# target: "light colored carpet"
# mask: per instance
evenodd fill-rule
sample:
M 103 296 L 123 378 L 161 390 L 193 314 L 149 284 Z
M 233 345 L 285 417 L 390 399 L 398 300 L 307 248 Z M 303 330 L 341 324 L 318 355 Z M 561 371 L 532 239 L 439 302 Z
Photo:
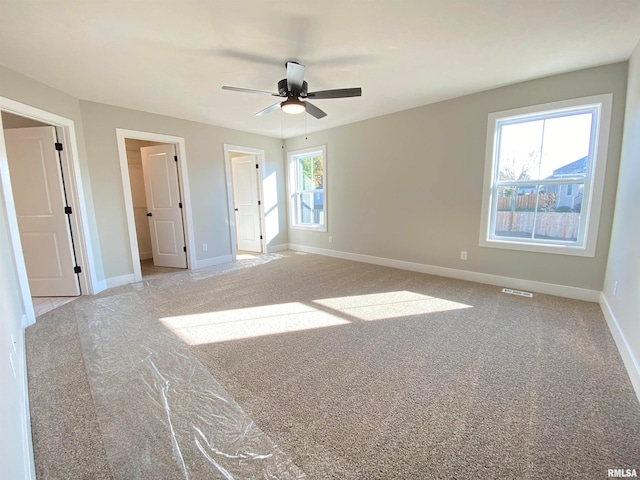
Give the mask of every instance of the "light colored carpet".
M 115 478 L 126 468 L 113 462 L 136 462 L 113 455 L 113 429 L 96 386 L 95 340 L 86 320 L 98 303 L 131 296 L 127 315 L 140 316 L 154 330 L 170 332 L 168 344 L 197 367 L 207 367 L 202 378 L 217 384 L 293 463 L 310 478 L 522 478 L 607 478 L 607 469 L 640 467 L 640 407 L 598 305 L 543 295 L 528 299 L 501 294 L 500 288 L 325 257 L 287 252 L 201 272 L 170 272 L 147 277 L 145 282 L 80 299 L 42 316 L 27 332 L 29 385 L 38 478 Z M 159 449 L 149 438 L 147 446 L 131 445 L 152 455 Z M 115 319 L 120 300 L 109 304 Z

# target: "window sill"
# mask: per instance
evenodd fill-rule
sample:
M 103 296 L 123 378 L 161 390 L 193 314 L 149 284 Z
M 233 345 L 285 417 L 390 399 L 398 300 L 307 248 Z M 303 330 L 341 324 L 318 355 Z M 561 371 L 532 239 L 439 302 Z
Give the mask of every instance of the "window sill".
M 478 246 L 482 247 L 515 250 L 530 252 L 554 254 L 574 256 L 591 257 L 595 257 L 595 247 L 590 248 L 576 245 L 565 245 L 536 243 L 522 242 L 514 240 L 481 239 Z
M 291 229 L 308 231 L 327 232 L 327 230 L 326 226 L 314 226 L 308 225 L 310 226 L 300 225 L 291 225 L 290 227 Z

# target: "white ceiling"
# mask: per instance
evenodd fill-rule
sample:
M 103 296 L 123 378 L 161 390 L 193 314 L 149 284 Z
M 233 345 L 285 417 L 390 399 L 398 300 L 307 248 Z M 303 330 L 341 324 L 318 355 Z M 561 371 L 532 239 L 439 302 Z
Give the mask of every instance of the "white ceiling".
M 640 0 L 277 0 L 135 0 L 0 0 L 0 64 L 78 98 L 279 137 L 316 131 L 520 81 L 628 59 L 640 37 Z M 284 62 L 291 59 L 305 64 L 309 91 L 362 86 L 363 97 L 313 101 L 329 115 L 320 121 L 307 115 L 292 116 L 276 111 L 260 118 L 252 115 L 275 102 L 276 98 L 220 90 L 225 85 L 277 92 L 276 82 L 285 76 Z

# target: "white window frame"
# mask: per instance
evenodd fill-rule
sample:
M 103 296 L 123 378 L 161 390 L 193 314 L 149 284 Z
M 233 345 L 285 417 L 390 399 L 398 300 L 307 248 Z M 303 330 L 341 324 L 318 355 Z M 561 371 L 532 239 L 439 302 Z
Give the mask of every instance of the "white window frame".
M 289 196 L 290 228 L 310 231 L 327 232 L 328 215 L 327 188 L 327 164 L 326 145 L 322 145 L 313 147 L 287 152 L 288 161 L 289 191 Z M 295 198 L 299 193 L 297 190 L 297 158 L 301 156 L 311 154 L 317 152 L 321 152 L 323 159 L 323 189 L 322 187 L 324 216 L 323 217 L 324 224 L 298 224 L 296 218 L 296 203 Z
M 594 257 L 595 255 L 605 176 L 613 94 L 604 94 L 555 102 L 498 112 L 489 113 L 488 120 L 480 237 L 479 246 L 486 247 L 508 249 L 534 252 Z M 498 122 L 506 122 L 528 117 L 559 114 L 582 108 L 595 108 L 600 115 L 596 115 L 594 143 L 588 170 L 584 179 L 583 206 L 581 213 L 580 237 L 576 243 L 530 240 L 495 236 L 492 232 L 495 208 L 497 208 L 497 188 L 496 181 L 498 173 Z M 574 183 L 568 178 L 560 183 Z

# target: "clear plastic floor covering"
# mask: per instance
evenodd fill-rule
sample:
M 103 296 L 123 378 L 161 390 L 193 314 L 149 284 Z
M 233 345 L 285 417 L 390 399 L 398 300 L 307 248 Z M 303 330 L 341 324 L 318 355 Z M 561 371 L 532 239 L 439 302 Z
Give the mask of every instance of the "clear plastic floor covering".
M 173 283 L 190 282 L 225 271 L 220 269 L 207 272 L 164 276 L 158 279 L 115 289 L 112 294 L 77 303 L 75 307 L 82 346 L 90 385 L 107 455 L 115 479 L 171 478 L 200 479 L 300 479 L 306 476 L 254 423 L 181 341 L 150 314 L 141 295 L 145 290 L 165 287 Z

